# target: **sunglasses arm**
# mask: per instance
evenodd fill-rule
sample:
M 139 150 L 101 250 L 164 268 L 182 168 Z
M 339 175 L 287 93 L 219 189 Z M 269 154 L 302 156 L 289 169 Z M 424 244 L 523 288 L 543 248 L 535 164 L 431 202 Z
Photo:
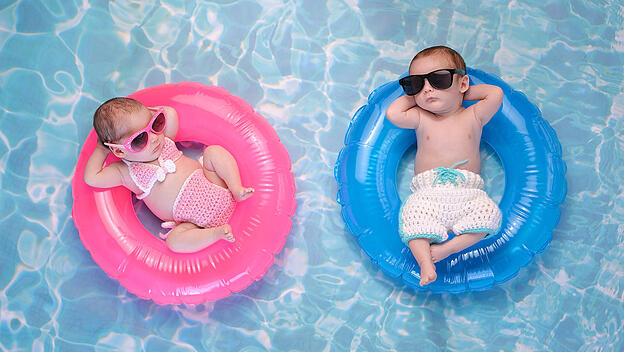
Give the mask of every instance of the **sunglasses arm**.
M 108 148 L 108 151 L 112 153 L 117 157 L 121 159 L 125 158 L 126 157 L 126 153 L 125 148 L 123 145 L 114 144 L 110 143 L 103 143 L 104 146 Z

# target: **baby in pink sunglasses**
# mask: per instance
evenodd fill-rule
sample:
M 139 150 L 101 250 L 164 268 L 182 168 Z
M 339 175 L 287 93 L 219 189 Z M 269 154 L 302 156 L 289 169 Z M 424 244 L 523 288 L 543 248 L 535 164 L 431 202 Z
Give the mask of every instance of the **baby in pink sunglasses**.
M 232 242 L 235 240 L 228 221 L 235 207 L 235 203 L 246 199 L 253 194 L 254 189 L 242 185 L 237 164 L 231 154 L 221 146 L 211 145 L 204 150 L 202 164 L 183 155 L 177 148 L 173 140 L 178 130 L 178 114 L 172 107 L 149 108 L 134 99 L 126 98 L 113 98 L 101 105 L 95 112 L 93 125 L 98 137 L 98 145 L 86 164 L 84 177 L 87 184 L 94 187 L 105 188 L 124 186 L 136 194 L 156 216 L 165 221 L 162 226 L 171 229 L 165 237 L 170 249 L 176 252 L 187 253 L 198 251 L 222 239 Z M 103 167 L 104 162 L 110 152 L 122 160 Z

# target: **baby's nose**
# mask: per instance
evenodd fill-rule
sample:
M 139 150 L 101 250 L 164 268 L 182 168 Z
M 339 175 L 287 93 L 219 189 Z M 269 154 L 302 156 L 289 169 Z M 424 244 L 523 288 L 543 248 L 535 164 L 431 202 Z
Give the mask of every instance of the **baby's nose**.
M 429 82 L 429 80 L 427 79 L 424 80 L 423 91 L 429 91 L 433 90 L 433 88 Z
M 150 131 L 149 132 L 149 140 L 151 144 L 154 144 L 159 143 L 158 138 L 158 134 L 154 133 Z

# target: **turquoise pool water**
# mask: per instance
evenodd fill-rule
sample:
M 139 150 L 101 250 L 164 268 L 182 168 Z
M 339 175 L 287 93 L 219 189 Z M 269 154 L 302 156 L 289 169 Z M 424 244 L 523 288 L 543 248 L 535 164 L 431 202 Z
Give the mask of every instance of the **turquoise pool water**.
M 243 1 L 53 1 L 0 1 L 0 346 L 1 350 L 70 351 L 148 350 L 153 351 L 413 351 L 417 350 L 624 351 L 624 26 L 624 5 L 618 1 L 485 1 L 293 1 L 265 0 Z M 378 272 L 343 226 L 332 171 L 351 116 L 374 88 L 400 76 L 416 51 L 434 44 L 448 44 L 462 53 L 469 65 L 498 75 L 538 105 L 559 136 L 567 166 L 568 193 L 551 245 L 508 283 L 485 292 L 455 295 L 418 293 Z M 93 111 L 102 101 L 157 84 L 186 80 L 218 85 L 245 99 L 272 124 L 291 155 L 297 187 L 298 208 L 285 247 L 263 278 L 246 289 L 220 301 L 193 306 L 159 306 L 134 296 L 98 268 L 82 245 L 71 217 L 72 202 L 70 184 L 80 148 L 90 130 Z M 488 190 L 499 200 L 504 182 L 499 162 L 488 147 L 482 148 Z M 413 149 L 405 158 L 399 180 L 404 195 Z

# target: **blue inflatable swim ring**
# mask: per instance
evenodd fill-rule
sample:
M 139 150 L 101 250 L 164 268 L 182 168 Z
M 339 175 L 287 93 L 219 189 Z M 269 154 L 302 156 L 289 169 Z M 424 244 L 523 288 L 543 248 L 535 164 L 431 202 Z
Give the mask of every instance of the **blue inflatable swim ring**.
M 399 163 L 407 149 L 416 143 L 414 130 L 397 128 L 385 118 L 385 112 L 390 103 L 404 93 L 396 80 L 374 90 L 368 97 L 368 103 L 355 113 L 345 137 L 345 145 L 340 152 L 333 172 L 338 185 L 337 201 L 342 207 L 342 216 L 347 229 L 356 237 L 362 249 L 381 270 L 393 278 L 400 277 L 407 286 L 420 290 L 429 290 L 435 293 L 485 290 L 511 279 L 539 253 L 543 252 L 552 239 L 552 231 L 560 219 L 560 206 L 566 194 L 565 165 L 561 157 L 561 146 L 553 129 L 542 117 L 538 108 L 522 93 L 514 90 L 499 78 L 481 71 L 468 68 L 471 84 L 487 83 L 501 87 L 505 95 L 501 108 L 483 129 L 482 140 L 489 144 L 501 160 L 505 176 L 505 189 L 499 205 L 503 216 L 501 228 L 497 235 L 489 236 L 475 245 L 436 264 L 437 281 L 423 287 L 419 286 L 420 270 L 408 247 L 401 241 L 398 232 L 399 212 L 401 205 L 396 182 Z

